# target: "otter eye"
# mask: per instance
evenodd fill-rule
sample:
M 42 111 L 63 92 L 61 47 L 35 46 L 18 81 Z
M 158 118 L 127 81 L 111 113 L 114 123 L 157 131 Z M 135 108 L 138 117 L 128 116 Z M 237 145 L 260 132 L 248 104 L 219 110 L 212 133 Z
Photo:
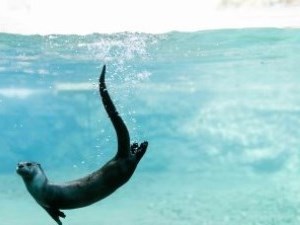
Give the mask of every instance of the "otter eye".
M 26 166 L 30 167 L 31 166 L 34 164 L 30 163 L 26 163 Z

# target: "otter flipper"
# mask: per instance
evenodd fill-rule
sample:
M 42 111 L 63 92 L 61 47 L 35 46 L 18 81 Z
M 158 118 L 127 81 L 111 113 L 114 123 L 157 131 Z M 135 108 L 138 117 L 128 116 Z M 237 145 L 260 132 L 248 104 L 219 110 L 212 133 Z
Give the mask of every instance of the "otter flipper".
M 131 154 L 135 156 L 137 161 L 138 162 L 139 162 L 145 153 L 148 146 L 148 142 L 146 141 L 143 142 L 139 145 L 135 142 L 131 145 L 130 150 L 131 150 Z
M 62 225 L 62 223 L 59 218 L 60 217 L 64 218 L 67 216 L 64 213 L 55 208 L 51 208 L 43 207 L 48 213 L 58 224 L 58 225 Z
M 118 151 L 116 157 L 122 157 L 120 158 L 126 157 L 129 155 L 130 151 L 130 139 L 128 130 L 124 122 L 117 111 L 106 88 L 105 79 L 106 66 L 104 64 L 99 80 L 99 89 L 103 104 L 107 113 L 111 120 L 116 131 L 118 142 Z

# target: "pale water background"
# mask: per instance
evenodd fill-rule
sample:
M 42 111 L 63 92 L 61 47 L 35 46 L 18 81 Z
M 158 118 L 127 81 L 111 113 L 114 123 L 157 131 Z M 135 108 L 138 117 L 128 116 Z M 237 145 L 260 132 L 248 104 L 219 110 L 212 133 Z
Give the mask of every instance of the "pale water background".
M 235 29 L 185 33 L 175 32 L 157 35 L 139 33 L 97 34 L 82 36 L 72 35 L 26 36 L 0 33 L 0 112 L 1 116 L 0 155 L 0 225 L 50 225 L 56 223 L 38 206 L 27 192 L 21 179 L 15 172 L 15 165 L 20 160 L 34 160 L 42 164 L 50 180 L 60 182 L 80 177 L 98 168 L 114 155 L 116 147 L 114 131 L 99 99 L 97 88 L 97 79 L 103 64 L 107 64 L 107 86 L 130 131 L 132 140 L 148 140 L 150 144 L 147 152 L 130 181 L 111 196 L 89 207 L 66 211 L 65 225 L 154 225 L 298 225 L 300 221 L 300 153 L 300 29 Z

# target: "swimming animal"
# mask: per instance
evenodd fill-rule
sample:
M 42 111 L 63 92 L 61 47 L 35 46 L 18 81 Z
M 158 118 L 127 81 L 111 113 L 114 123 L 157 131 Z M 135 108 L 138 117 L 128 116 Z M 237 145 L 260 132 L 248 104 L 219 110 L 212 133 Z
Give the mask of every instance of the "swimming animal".
M 116 132 L 117 140 L 117 154 L 101 168 L 90 174 L 82 178 L 72 181 L 60 184 L 51 183 L 48 179 L 40 164 L 33 162 L 21 162 L 17 164 L 16 172 L 22 177 L 26 187 L 29 192 L 39 205 L 44 208 L 57 223 L 61 225 L 60 217 L 65 218 L 65 214 L 60 209 L 73 209 L 87 206 L 96 202 L 108 196 L 128 181 L 133 174 L 139 162 L 145 153 L 149 143 L 145 141 L 140 144 L 136 143 L 130 144 L 130 138 L 128 130 L 124 122 L 117 111 L 107 90 L 105 80 L 106 67 L 104 64 L 99 80 L 99 90 L 104 107 L 111 121 Z

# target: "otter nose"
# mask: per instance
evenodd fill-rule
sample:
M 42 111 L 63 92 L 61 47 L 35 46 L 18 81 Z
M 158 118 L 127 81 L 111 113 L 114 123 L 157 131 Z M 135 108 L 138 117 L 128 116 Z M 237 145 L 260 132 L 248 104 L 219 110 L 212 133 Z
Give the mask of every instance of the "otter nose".
M 18 169 L 20 169 L 24 167 L 24 165 L 19 163 L 17 165 Z

